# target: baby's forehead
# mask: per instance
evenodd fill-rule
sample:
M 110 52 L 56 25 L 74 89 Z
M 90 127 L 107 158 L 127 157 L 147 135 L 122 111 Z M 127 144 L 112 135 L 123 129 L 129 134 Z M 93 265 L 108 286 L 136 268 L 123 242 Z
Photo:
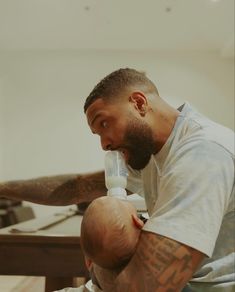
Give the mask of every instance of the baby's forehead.
M 105 207 L 105 205 L 109 206 L 124 205 L 132 205 L 129 201 L 125 199 L 125 200 L 117 198 L 110 196 L 106 196 L 98 198 L 93 201 L 94 203 L 96 202 L 104 205 Z
M 134 210 L 135 212 L 135 208 L 129 201 L 125 200 L 121 200 L 117 198 L 113 197 L 109 197 L 108 196 L 100 198 L 99 198 L 94 201 L 94 208 L 98 210 L 97 211 L 107 210 L 123 211 L 128 212 L 129 210 L 131 214 Z
M 112 221 L 113 219 L 117 220 L 117 218 L 122 218 L 122 220 L 127 220 L 132 217 L 130 216 L 135 213 L 136 213 L 136 209 L 135 208 L 131 203 L 127 201 L 123 201 L 119 199 L 106 196 L 108 197 L 102 197 L 95 200 L 91 203 L 87 210 L 85 215 L 86 221 L 91 221 L 91 219 L 94 223 L 94 220 L 100 223 L 104 221 Z

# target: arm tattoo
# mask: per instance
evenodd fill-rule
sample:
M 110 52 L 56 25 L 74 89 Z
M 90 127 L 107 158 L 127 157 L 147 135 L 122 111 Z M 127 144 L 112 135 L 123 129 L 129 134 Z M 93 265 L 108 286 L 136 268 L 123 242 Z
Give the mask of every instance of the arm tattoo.
M 135 253 L 131 260 L 125 269 L 116 279 L 116 291 L 147 292 L 174 292 L 180 291 L 191 278 L 198 265 L 203 258 L 202 254 L 171 239 L 152 233 L 143 231 L 141 235 L 140 240 Z M 195 252 L 196 256 L 192 254 Z
M 87 201 L 92 201 L 93 199 L 106 194 L 106 189 L 104 179 L 104 172 L 102 171 L 97 173 L 82 175 L 64 175 L 44 177 L 34 179 L 26 180 L 12 181 L 0 184 L 0 197 L 5 197 L 10 199 L 31 201 L 35 203 L 51 205 L 67 205 L 74 204 Z
M 75 179 L 71 179 L 67 181 L 54 190 L 51 194 L 54 199 L 59 201 L 63 201 L 64 197 L 70 198 L 70 200 L 74 203 L 78 203 L 87 201 L 91 201 L 96 198 L 105 195 L 107 191 L 105 184 L 104 173 L 102 172 L 98 173 L 87 175 L 76 176 Z

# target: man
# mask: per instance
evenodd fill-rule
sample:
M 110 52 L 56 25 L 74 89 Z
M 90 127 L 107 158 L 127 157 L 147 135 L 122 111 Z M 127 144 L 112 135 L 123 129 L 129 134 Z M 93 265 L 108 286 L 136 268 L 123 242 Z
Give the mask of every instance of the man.
M 117 150 L 122 151 L 129 166 L 128 190 L 132 192 L 142 194 L 145 198 L 150 218 L 142 229 L 135 253 L 127 265 L 121 272 L 114 274 L 107 269 L 95 266 L 95 274 L 104 291 L 180 291 L 189 282 L 191 291 L 233 291 L 235 286 L 234 271 L 234 183 L 234 135 L 231 131 L 207 119 L 186 104 L 175 110 L 160 97 L 154 84 L 144 74 L 129 68 L 117 70 L 105 77 L 93 90 L 87 99 L 84 108 L 88 123 L 93 133 L 100 136 L 102 148 L 106 150 Z M 76 203 L 96 198 L 106 193 L 103 172 L 94 174 L 63 176 L 16 182 L 5 183 L 1 187 L 0 194 L 12 198 L 28 200 L 39 203 L 59 205 Z

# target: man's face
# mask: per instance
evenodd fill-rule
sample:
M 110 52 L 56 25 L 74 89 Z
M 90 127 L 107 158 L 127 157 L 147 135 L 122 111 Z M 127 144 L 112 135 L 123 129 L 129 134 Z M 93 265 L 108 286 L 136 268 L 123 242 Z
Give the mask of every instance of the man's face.
M 151 129 L 145 121 L 140 116 L 137 109 L 134 108 L 129 101 L 110 103 L 105 102 L 100 98 L 90 105 L 86 113 L 88 123 L 93 133 L 100 135 L 101 145 L 104 150 L 118 150 L 123 152 L 127 164 L 128 164 L 135 169 L 143 169 L 149 161 L 152 153 L 154 153 L 155 147 Z

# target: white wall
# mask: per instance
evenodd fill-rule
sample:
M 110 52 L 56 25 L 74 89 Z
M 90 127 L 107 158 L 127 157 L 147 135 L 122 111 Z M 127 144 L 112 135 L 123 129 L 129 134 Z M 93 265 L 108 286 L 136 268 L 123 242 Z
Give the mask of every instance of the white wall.
M 172 104 L 177 105 L 186 100 L 213 119 L 231 128 L 234 128 L 234 59 L 223 59 L 217 54 L 178 54 L 162 53 L 104 52 L 42 52 L 0 52 L 0 74 L 3 86 L 0 92 L 3 98 L 0 104 L 0 111 L 4 108 L 4 155 L 2 163 L 4 170 L 2 174 L 2 179 L 20 179 L 46 175 L 66 173 L 76 173 L 103 168 L 103 152 L 100 147 L 98 137 L 92 135 L 86 123 L 86 119 L 83 113 L 83 104 L 86 97 L 97 82 L 107 74 L 120 67 L 131 67 L 146 71 L 148 75 L 156 84 L 162 97 L 166 97 Z M 41 207 L 36 209 L 38 215 L 52 212 L 55 208 L 49 207 Z
M 4 147 L 3 139 L 4 123 L 3 125 L 4 120 L 3 116 L 4 110 L 3 106 L 4 102 L 3 101 L 2 87 L 2 83 L 1 74 L 0 77 L 0 180 L 3 179 L 3 145 Z

